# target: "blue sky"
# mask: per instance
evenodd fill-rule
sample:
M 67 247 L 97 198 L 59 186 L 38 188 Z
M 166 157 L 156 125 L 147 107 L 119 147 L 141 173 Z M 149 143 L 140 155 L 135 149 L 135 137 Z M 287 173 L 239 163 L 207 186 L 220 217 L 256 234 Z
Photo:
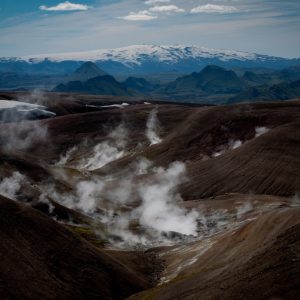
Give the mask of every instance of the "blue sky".
M 165 0 L 50 0 L 0 0 L 0 56 L 16 56 L 49 53 L 72 52 L 124 46 L 135 44 L 177 44 L 196 45 L 214 48 L 232 49 L 286 57 L 300 57 L 300 1 L 277 0 Z

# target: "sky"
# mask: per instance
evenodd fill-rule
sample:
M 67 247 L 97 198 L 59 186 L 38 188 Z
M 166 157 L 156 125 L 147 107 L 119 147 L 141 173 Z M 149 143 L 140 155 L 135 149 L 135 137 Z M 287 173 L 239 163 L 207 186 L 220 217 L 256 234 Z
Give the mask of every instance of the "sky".
M 212 48 L 238 50 L 285 57 L 300 57 L 300 0 L 276 0 L 148 0 L 0 0 L 0 56 L 16 56 L 96 50 L 102 48 L 112 48 L 140 44 L 171 45 L 177 44 L 202 46 Z

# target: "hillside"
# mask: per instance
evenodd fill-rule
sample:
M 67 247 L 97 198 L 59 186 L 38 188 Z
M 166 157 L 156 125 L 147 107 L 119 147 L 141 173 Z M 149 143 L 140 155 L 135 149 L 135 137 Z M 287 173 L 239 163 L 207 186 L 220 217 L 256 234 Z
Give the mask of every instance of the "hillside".
M 170 269 L 166 273 L 173 271 L 174 264 L 185 256 L 190 256 L 190 260 L 185 257 L 188 262 L 178 273 L 174 279 L 150 290 L 129 298 L 150 300 L 159 299 L 267 299 L 277 298 L 286 299 L 299 299 L 299 263 L 300 237 L 299 210 L 286 209 L 279 209 L 272 213 L 267 213 L 250 222 L 241 228 L 219 237 L 212 238 L 206 246 L 210 249 L 205 252 L 205 244 L 196 243 L 183 251 L 180 246 L 174 248 L 169 252 L 161 250 L 163 256 L 170 264 Z M 200 254 L 202 249 L 202 255 L 197 254 L 197 249 Z
M 92 299 L 121 299 L 139 290 L 149 287 L 148 283 L 134 275 L 134 272 L 100 249 L 98 249 L 58 223 L 52 220 L 43 214 L 23 204 L 19 204 L 13 201 L 0 196 L 0 205 L 1 223 L 0 227 L 1 243 L 0 248 L 1 258 L 0 279 L 0 294 L 2 299 L 36 299 L 40 298 L 47 299 L 63 298 L 68 299 L 81 299 L 85 297 Z
M 84 296 L 93 299 L 234 299 L 299 299 L 300 273 L 299 259 L 300 169 L 300 100 L 209 106 L 148 101 L 140 98 L 51 93 L 43 93 L 43 108 L 57 115 L 46 119 L 13 121 L 1 120 L 0 127 L 0 239 L 0 251 L 2 258 L 0 265 L 0 299 L 58 299 L 80 299 Z M 26 101 L 31 104 L 42 97 L 23 93 L 0 93 L 1 101 Z

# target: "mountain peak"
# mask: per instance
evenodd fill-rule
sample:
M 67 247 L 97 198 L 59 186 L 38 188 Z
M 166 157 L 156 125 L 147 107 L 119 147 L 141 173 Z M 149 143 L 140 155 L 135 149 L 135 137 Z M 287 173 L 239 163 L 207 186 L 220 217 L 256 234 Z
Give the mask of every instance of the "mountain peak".
M 226 69 L 216 65 L 209 65 L 205 67 L 202 71 L 202 72 L 211 71 L 225 71 Z
M 83 82 L 95 77 L 104 76 L 108 74 L 101 69 L 94 63 L 90 61 L 88 61 L 84 63 L 77 69 L 75 71 L 68 79 L 68 80 L 73 81 L 79 81 Z

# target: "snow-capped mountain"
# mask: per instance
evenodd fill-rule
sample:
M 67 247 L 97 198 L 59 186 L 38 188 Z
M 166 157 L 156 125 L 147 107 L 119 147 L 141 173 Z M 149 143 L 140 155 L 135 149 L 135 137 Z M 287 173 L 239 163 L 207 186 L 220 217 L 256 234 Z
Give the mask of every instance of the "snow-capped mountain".
M 182 60 L 190 59 L 217 58 L 223 61 L 234 60 L 234 59 L 242 61 L 249 60 L 260 60 L 277 59 L 275 58 L 246 52 L 226 50 L 219 50 L 193 46 L 167 46 L 145 45 L 131 45 L 133 46 L 111 49 L 103 49 L 91 51 L 59 54 L 52 54 L 32 56 L 26 56 L 20 59 L 30 62 L 35 63 L 43 61 L 46 58 L 51 61 L 60 62 L 68 60 L 87 61 L 107 61 L 111 60 L 122 63 L 126 65 L 140 65 L 146 60 L 153 60 L 158 62 L 171 63 L 171 64 Z
M 209 64 L 219 65 L 225 67 L 253 67 L 282 68 L 300 63 L 299 59 L 288 59 L 239 51 L 210 49 L 205 47 L 177 45 L 171 46 L 140 45 L 131 46 L 113 49 L 101 49 L 92 51 L 57 54 L 52 54 L 28 56 L 17 58 L 6 58 L 0 59 L 0 72 L 2 69 L 3 65 L 16 64 L 35 70 L 44 68 L 48 71 L 55 69 L 60 69 L 64 72 L 73 71 L 81 63 L 87 61 L 95 62 L 105 71 L 112 74 L 126 74 L 172 72 L 186 73 L 200 70 Z

